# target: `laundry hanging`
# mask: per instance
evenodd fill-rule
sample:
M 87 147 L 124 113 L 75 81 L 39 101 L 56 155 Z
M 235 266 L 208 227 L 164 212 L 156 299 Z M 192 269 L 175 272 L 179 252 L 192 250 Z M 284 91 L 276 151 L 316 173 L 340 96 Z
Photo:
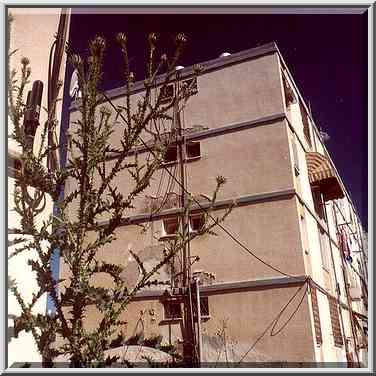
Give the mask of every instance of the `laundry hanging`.
M 342 252 L 344 258 L 351 263 L 352 261 L 351 252 L 348 241 L 348 236 L 346 232 L 343 228 L 341 228 L 338 233 L 339 245 Z

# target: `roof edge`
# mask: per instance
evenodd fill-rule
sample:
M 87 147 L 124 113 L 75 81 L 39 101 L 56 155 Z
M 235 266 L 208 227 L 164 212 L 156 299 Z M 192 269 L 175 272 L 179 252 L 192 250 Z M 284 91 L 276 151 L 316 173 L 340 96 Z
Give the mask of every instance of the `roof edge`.
M 224 57 L 217 57 L 217 58 L 197 63 L 203 66 L 203 69 L 200 75 L 228 66 L 250 60 L 266 55 L 279 52 L 278 47 L 274 41 L 263 45 L 240 51 Z M 126 91 L 126 85 L 106 91 L 105 92 L 106 96 L 112 99 L 125 95 Z M 193 73 L 193 65 L 192 65 L 179 70 L 181 80 L 190 77 Z M 132 94 L 145 90 L 144 80 L 139 80 L 133 85 Z M 70 112 L 77 110 L 77 102 L 72 102 L 69 109 Z M 165 75 L 162 74 L 157 76 L 156 80 L 157 84 L 161 84 Z

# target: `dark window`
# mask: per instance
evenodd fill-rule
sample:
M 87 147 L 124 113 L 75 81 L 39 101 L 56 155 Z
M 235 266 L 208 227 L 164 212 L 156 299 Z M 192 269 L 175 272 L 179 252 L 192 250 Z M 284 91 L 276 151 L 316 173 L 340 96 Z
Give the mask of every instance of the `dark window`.
M 179 302 L 170 301 L 165 303 L 164 304 L 164 318 L 167 319 L 180 319 L 182 318 L 182 314 L 181 305 Z
M 315 211 L 319 218 L 324 219 L 324 210 L 322 196 L 321 192 L 319 187 L 314 186 L 313 188 L 312 186 L 312 194 Z
M 198 91 L 197 79 L 196 77 L 194 78 L 188 79 L 183 82 L 187 87 L 187 88 L 189 87 L 192 94 L 196 94 Z
M 203 227 L 205 223 L 205 219 L 203 214 L 195 214 L 197 215 L 192 215 L 190 218 L 190 227 L 192 231 L 200 231 Z
M 173 84 L 170 84 L 160 89 L 161 103 L 167 102 L 172 100 L 174 95 L 174 88 Z
M 296 99 L 293 91 L 290 85 L 285 76 L 286 75 L 282 75 L 284 91 L 286 103 L 286 107 L 289 107 L 291 104 L 296 103 Z
M 175 145 L 168 147 L 164 158 L 164 163 L 170 163 L 177 162 L 177 146 Z
M 165 235 L 173 235 L 178 233 L 179 223 L 178 218 L 170 218 L 168 219 L 164 219 L 163 222 L 163 226 Z
M 201 157 L 199 156 L 201 155 L 200 148 L 200 143 L 198 142 L 191 142 L 186 145 L 187 157 L 188 159 Z
M 344 343 L 343 340 L 340 323 L 338 309 L 338 305 L 336 299 L 328 296 L 328 300 L 329 304 L 330 314 L 332 329 L 334 338 L 334 342 L 335 346 L 340 347 L 342 347 Z
M 311 298 L 312 308 L 314 323 L 316 342 L 318 344 L 322 344 L 322 336 L 320 318 L 318 302 L 317 297 L 317 293 L 315 288 L 311 288 Z
M 306 111 L 304 107 L 300 101 L 299 103 L 300 109 L 303 126 L 303 132 L 308 143 L 310 147 L 312 146 L 310 132 L 310 128 L 309 119 Z

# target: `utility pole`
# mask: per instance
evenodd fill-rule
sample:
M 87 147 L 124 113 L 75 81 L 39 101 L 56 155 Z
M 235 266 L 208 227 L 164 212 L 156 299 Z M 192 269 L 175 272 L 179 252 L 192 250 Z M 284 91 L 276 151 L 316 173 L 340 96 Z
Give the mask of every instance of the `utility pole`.
M 185 139 L 180 118 L 177 101 L 174 105 L 174 124 L 177 128 L 177 143 L 178 159 L 180 174 L 180 206 L 183 210 L 181 217 L 182 239 L 183 246 L 182 253 L 183 265 L 182 282 L 183 292 L 184 330 L 183 337 L 184 341 L 183 350 L 184 363 L 188 365 L 193 365 L 197 363 L 194 328 L 193 321 L 193 313 L 191 287 L 191 274 L 190 249 L 187 245 L 186 241 L 189 240 L 189 219 L 187 203 L 186 190 L 185 168 L 186 148 Z M 179 85 L 178 80 L 175 84 L 175 95 L 178 95 Z
M 196 300 L 197 310 L 197 337 L 198 357 L 197 362 L 199 367 L 200 367 L 202 359 L 202 347 L 201 326 L 201 302 L 200 297 L 199 282 L 199 278 L 195 277 L 193 282 L 195 289 Z
M 59 157 L 53 137 L 54 124 L 55 118 L 56 108 L 54 104 L 54 100 L 57 96 L 58 84 L 62 61 L 66 44 L 67 34 L 70 15 L 69 9 L 63 8 L 60 15 L 58 28 L 55 40 L 51 48 L 49 65 L 48 70 L 48 85 L 47 89 L 48 101 L 47 105 L 49 114 L 48 121 L 48 147 L 51 149 L 47 157 L 47 162 L 48 170 L 54 172 L 58 167 L 59 161 Z M 52 50 L 54 53 L 53 59 L 51 62 Z

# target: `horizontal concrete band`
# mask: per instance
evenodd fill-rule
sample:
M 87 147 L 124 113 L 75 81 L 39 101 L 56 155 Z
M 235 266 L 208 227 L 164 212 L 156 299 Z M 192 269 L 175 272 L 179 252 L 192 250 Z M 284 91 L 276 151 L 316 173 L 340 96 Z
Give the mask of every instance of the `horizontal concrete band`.
M 306 281 L 307 277 L 304 275 L 300 275 L 295 277 L 277 277 L 260 279 L 240 281 L 217 283 L 210 285 L 200 286 L 200 292 L 201 296 L 208 296 L 226 293 L 233 293 L 245 291 L 250 291 L 273 288 L 293 287 L 294 286 L 301 285 Z M 140 292 L 131 300 L 134 301 L 151 300 L 160 299 L 165 292 L 165 290 L 152 290 Z
M 287 276 L 240 281 L 217 283 L 200 287 L 200 295 L 205 296 L 220 295 L 228 293 L 233 293 L 249 291 L 254 291 L 266 289 L 286 288 L 289 287 L 299 286 L 303 284 L 308 280 L 311 287 L 315 288 L 328 297 L 336 300 L 344 309 L 348 310 L 348 306 L 332 295 L 311 278 L 305 275 L 298 275 L 291 277 L 285 277 Z M 131 301 L 158 300 L 162 297 L 166 290 L 151 290 L 137 293 Z M 367 321 L 368 320 L 367 316 L 353 310 L 353 313 L 360 318 Z
M 270 54 L 277 53 L 278 51 L 276 44 L 272 42 L 264 45 L 234 53 L 229 56 L 217 58 L 200 63 L 203 68 L 200 74 L 201 75 L 235 64 L 236 64 L 250 60 Z M 122 86 L 105 92 L 106 96 L 112 99 L 126 95 L 127 91 L 126 86 Z M 179 80 L 186 79 L 193 75 L 193 66 L 189 66 L 179 70 Z M 130 94 L 135 94 L 145 90 L 144 80 L 142 80 L 135 82 Z M 156 84 L 158 85 L 162 84 L 165 79 L 165 73 L 156 77 Z M 79 102 L 77 101 L 71 104 L 70 109 L 72 112 L 76 110 Z M 176 79 L 172 79 L 168 82 L 171 83 Z
M 217 201 L 212 205 L 206 202 L 200 202 L 200 205 L 194 204 L 189 212 L 198 212 L 210 209 L 219 210 L 227 208 L 234 204 L 236 207 L 265 202 L 289 199 L 293 197 L 296 193 L 295 188 L 291 188 L 285 190 L 261 193 L 239 197 L 235 199 L 229 199 Z M 125 226 L 129 225 L 157 220 L 164 218 L 176 216 L 183 213 L 183 208 L 175 208 L 162 211 L 153 215 L 147 214 L 143 214 L 126 217 L 122 221 L 121 226 Z M 102 227 L 109 223 L 107 219 L 103 221 L 98 221 L 96 224 L 97 227 Z
M 234 133 L 240 131 L 266 125 L 271 125 L 283 120 L 287 119 L 285 113 L 279 113 L 255 119 L 254 120 L 231 124 L 207 130 L 186 134 L 184 137 L 186 141 L 197 141 L 223 135 L 230 133 Z M 152 148 L 152 144 L 147 146 L 140 146 L 136 148 L 131 149 L 127 154 L 127 156 L 131 156 L 135 154 L 139 154 L 148 152 Z M 118 158 L 119 153 L 109 153 L 108 157 L 105 159 L 109 161 Z M 181 138 L 177 138 L 177 142 L 181 142 Z

